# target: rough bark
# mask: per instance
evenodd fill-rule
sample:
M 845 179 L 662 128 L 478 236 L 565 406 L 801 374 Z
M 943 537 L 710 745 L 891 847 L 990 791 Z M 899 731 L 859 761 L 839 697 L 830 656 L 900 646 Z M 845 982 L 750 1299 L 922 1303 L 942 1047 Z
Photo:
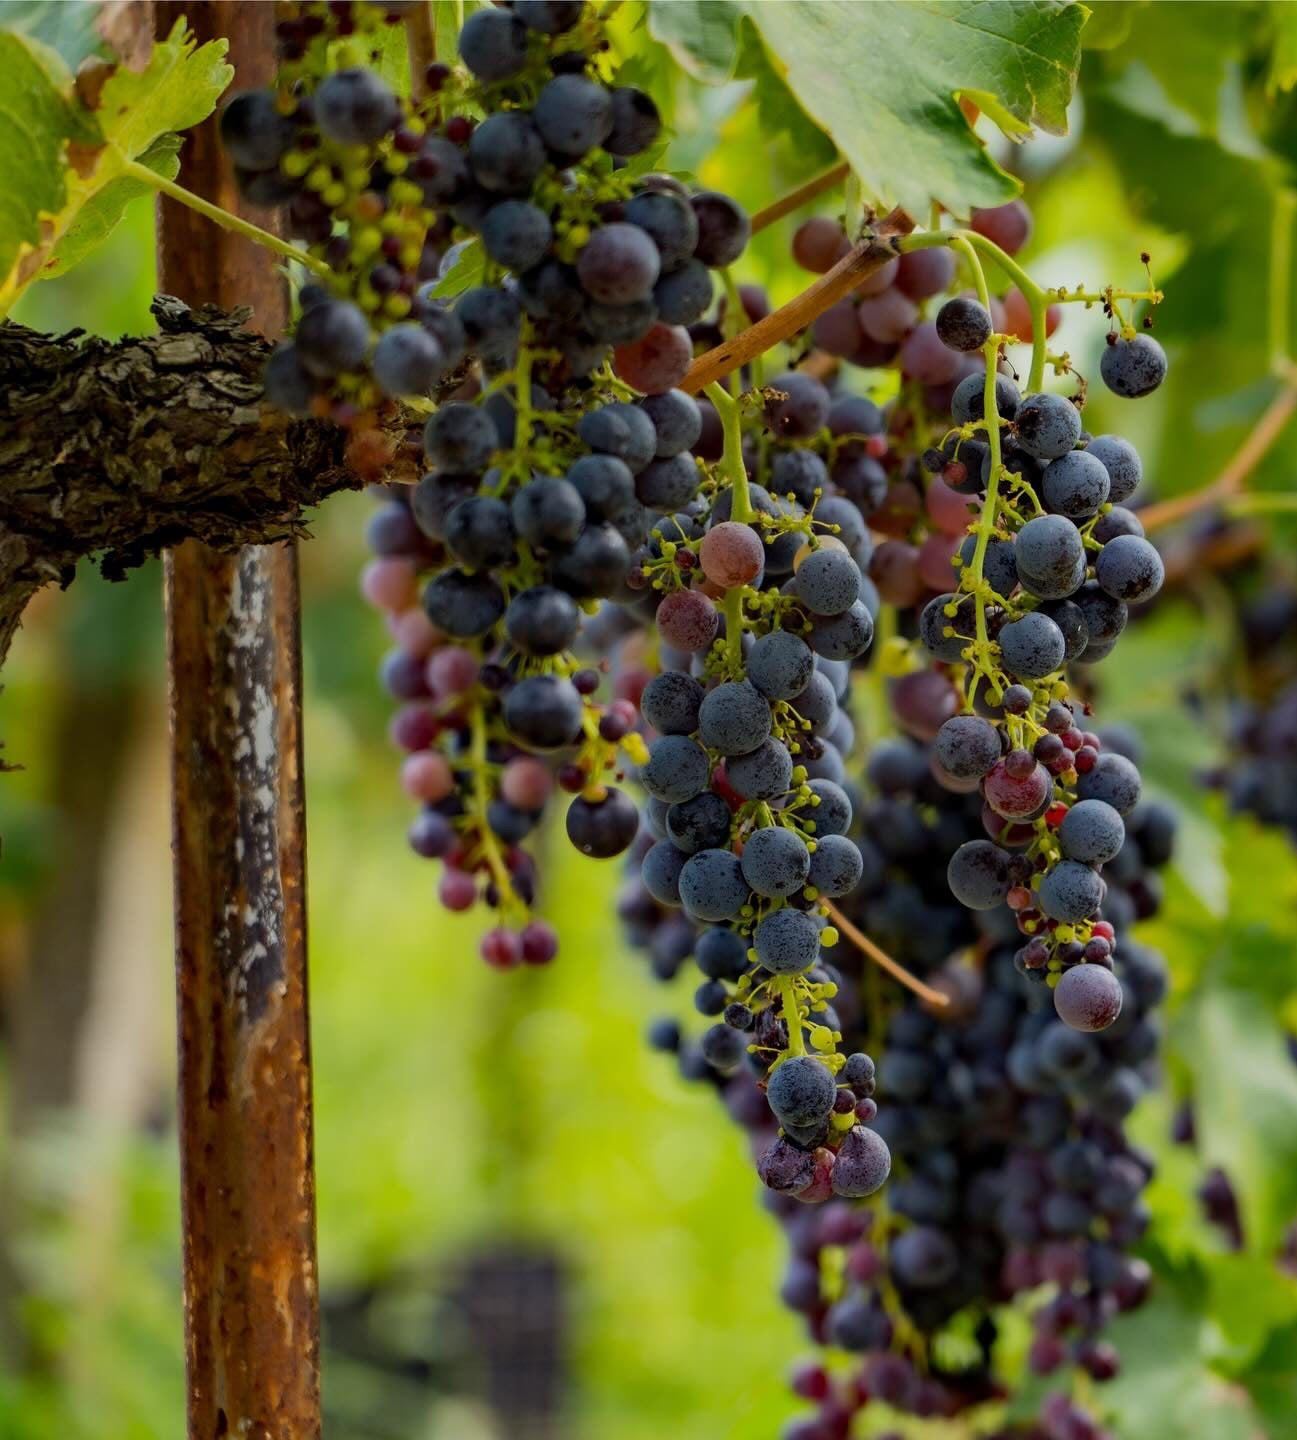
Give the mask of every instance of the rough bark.
M 242 328 L 248 312 L 190 308 L 164 295 L 154 302 L 158 334 L 112 343 L 74 333 L 52 338 L 13 324 L 0 325 L 0 663 L 30 597 L 45 583 L 69 584 L 79 560 L 98 555 L 105 577 L 115 580 L 148 557 L 191 537 L 222 550 L 304 534 L 306 510 L 327 495 L 362 483 L 345 466 L 346 433 L 323 421 L 290 419 L 264 403 L 260 374 L 270 344 Z

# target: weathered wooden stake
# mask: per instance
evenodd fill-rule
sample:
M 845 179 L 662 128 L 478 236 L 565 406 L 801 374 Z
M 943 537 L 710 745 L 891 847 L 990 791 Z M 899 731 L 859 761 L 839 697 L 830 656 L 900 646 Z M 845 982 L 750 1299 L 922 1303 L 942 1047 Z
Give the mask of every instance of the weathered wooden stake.
M 295 545 L 251 546 L 229 556 L 190 540 L 166 555 L 166 592 L 173 768 L 173 821 L 179 1033 L 179 1107 L 189 1434 L 192 1440 L 313 1440 L 320 1435 L 319 1342 L 304 878 L 305 836 L 301 750 L 300 616 Z M 165 199 L 160 204 L 159 284 L 191 305 L 253 306 L 255 327 L 272 336 L 282 330 L 288 315 L 287 295 L 273 256 Z M 200 42 L 226 36 L 240 89 L 267 82 L 274 64 L 274 5 L 158 1 L 154 25 L 161 36 L 184 13 Z M 231 211 L 241 207 L 212 119 L 186 137 L 179 182 Z

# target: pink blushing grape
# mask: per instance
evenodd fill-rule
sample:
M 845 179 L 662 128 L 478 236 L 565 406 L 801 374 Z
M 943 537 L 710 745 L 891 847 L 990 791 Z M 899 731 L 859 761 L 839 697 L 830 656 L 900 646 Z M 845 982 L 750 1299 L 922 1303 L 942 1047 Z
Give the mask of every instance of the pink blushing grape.
M 430 688 L 438 698 L 447 698 L 465 693 L 476 683 L 479 671 L 479 663 L 476 657 L 469 651 L 457 646 L 447 646 L 434 651 L 427 661 L 427 680 Z
M 435 803 L 446 798 L 454 788 L 453 776 L 448 762 L 440 753 L 425 750 L 416 752 L 408 756 L 401 766 L 401 786 L 412 799 L 426 803 Z
M 388 556 L 371 560 L 362 573 L 361 584 L 362 595 L 368 603 L 376 608 L 392 611 L 403 610 L 414 602 L 417 592 L 417 578 L 414 563 L 406 558 Z
M 552 792 L 553 780 L 549 768 L 542 762 L 532 757 L 519 757 L 509 761 L 503 769 L 500 782 L 500 794 L 506 802 L 522 810 L 531 811 L 540 809 Z

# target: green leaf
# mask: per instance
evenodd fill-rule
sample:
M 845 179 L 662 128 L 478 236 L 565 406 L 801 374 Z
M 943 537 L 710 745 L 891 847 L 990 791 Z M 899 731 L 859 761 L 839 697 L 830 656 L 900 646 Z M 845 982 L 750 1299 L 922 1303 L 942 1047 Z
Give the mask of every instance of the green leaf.
M 131 176 L 120 176 L 95 193 L 79 210 L 53 250 L 41 271 L 40 279 L 51 279 L 68 271 L 105 240 L 120 221 L 127 205 L 133 200 L 150 192 L 150 186 Z M 150 149 L 139 157 L 139 162 L 168 180 L 174 180 L 180 169 L 179 153 L 183 138 L 174 133 L 161 136 Z
M 434 298 L 453 298 L 482 283 L 485 275 L 485 253 L 479 238 L 475 237 L 465 243 L 453 266 L 435 285 L 431 293 Z
M 402 24 L 381 25 L 369 35 L 370 65 L 389 88 L 399 95 L 409 96 L 411 87 L 409 52 L 406 26 Z M 351 47 L 353 43 L 349 37 L 339 42 L 339 46 Z
M 744 9 L 743 4 L 728 0 L 655 0 L 649 10 L 649 28 L 652 36 L 667 46 L 681 67 L 698 78 L 714 83 L 730 80 L 736 67 L 739 51 L 737 31 Z
M 741 43 L 735 71 L 736 77 L 752 81 L 756 126 L 760 136 L 778 137 L 783 145 L 796 156 L 808 174 L 824 169 L 837 159 L 835 146 L 801 105 L 776 70 L 774 62 L 753 25 L 744 23 L 741 30 Z
M 73 69 L 86 57 L 98 49 L 102 43 L 95 29 L 96 7 L 87 3 L 51 4 L 46 0 L 7 0 L 3 12 L 4 27 L 6 31 L 27 36 L 42 43 L 58 53 L 62 60 Z
M 1105 50 L 1114 48 L 1125 41 L 1130 32 L 1138 0 L 1108 0 L 1102 4 L 1094 7 L 1082 33 L 1082 47 L 1087 50 Z
M 1136 1312 L 1115 1318 L 1107 1334 L 1122 1356 L 1122 1372 L 1096 1395 L 1121 1440 L 1147 1440 L 1153 1436 L 1174 1436 L 1176 1440 L 1246 1440 L 1255 1434 L 1255 1421 L 1243 1397 L 1227 1392 L 1213 1378 L 1207 1366 L 1207 1348 L 1200 1290 L 1191 1277 L 1160 1275 L 1152 1298 Z
M 1177 1030 L 1177 1047 L 1194 1072 L 1200 1153 L 1206 1164 L 1219 1166 L 1231 1177 L 1238 1194 L 1247 1249 L 1263 1256 L 1272 1255 L 1297 1210 L 1297 1068 L 1288 1054 L 1286 1039 L 1268 1006 L 1257 995 L 1209 981 L 1192 1000 Z M 1291 948 L 1252 947 L 1240 936 L 1232 947 L 1236 963 L 1291 965 Z
M 1273 27 L 1270 58 L 1267 79 L 1267 91 L 1270 96 L 1292 89 L 1297 83 L 1297 5 L 1282 3 L 1268 6 L 1268 16 Z
M 651 30 L 692 74 L 717 82 L 734 76 L 742 50 L 735 31 L 745 18 L 758 29 L 774 64 L 802 108 L 826 132 L 879 204 L 898 203 L 917 216 L 937 199 L 957 213 L 1005 201 L 1019 192 L 1019 184 L 995 163 L 960 112 L 961 96 L 975 103 L 1011 138 L 1023 139 L 1034 126 L 1062 134 L 1080 57 L 1080 34 L 1089 12 L 1083 5 L 1054 0 L 960 0 L 893 0 L 892 4 L 863 6 L 850 0 L 659 0 L 650 10 Z
M 1253 1365 L 1239 1378 L 1249 1391 L 1268 1435 L 1278 1436 L 1290 1433 L 1293 1415 L 1297 1412 L 1297 1322 L 1274 1332 Z
M 1125 47 L 1132 61 L 1145 68 L 1157 81 L 1170 103 L 1191 117 L 1198 134 L 1215 134 L 1221 93 L 1227 67 L 1241 55 L 1244 12 L 1237 4 L 1209 1 L 1192 5 L 1167 6 L 1162 4 L 1140 6 L 1132 16 Z
M 1297 1322 L 1297 1280 L 1280 1269 L 1271 1255 L 1224 1253 L 1204 1258 L 1208 1284 L 1206 1309 L 1221 1331 L 1228 1350 L 1219 1359 L 1234 1373 L 1250 1364 L 1260 1354 L 1273 1331 Z
M 222 40 L 211 41 L 196 50 L 193 36 L 186 31 L 183 20 L 178 20 L 166 41 L 156 43 L 145 71 L 137 73 L 120 66 L 104 85 L 97 114 L 107 145 L 128 160 L 142 157 L 162 134 L 191 128 L 211 114 L 218 98 L 233 78 L 233 68 L 223 62 L 228 44 Z
M 126 164 L 136 162 L 166 178 L 174 177 L 179 133 L 205 119 L 232 78 L 233 69 L 223 62 L 227 43 L 217 39 L 198 48 L 181 19 L 165 41 L 155 43 L 147 68 L 137 73 L 119 66 L 104 84 L 95 112 L 73 104 L 68 89 L 59 87 L 47 61 L 43 66 L 31 44 L 0 35 L 0 71 L 7 79 L 0 105 L 0 155 L 4 155 L 0 192 L 0 311 L 5 313 L 28 283 L 66 270 L 111 232 L 127 203 L 145 188 L 140 178 L 124 176 Z M 77 166 L 73 169 L 66 145 L 78 141 Z M 9 59 L 17 69 L 17 83 L 10 84 Z M 11 227 L 11 215 L 28 223 Z M 46 222 L 38 229 L 33 221 L 38 214 Z
M 64 159 L 66 143 L 82 132 L 72 103 L 70 79 L 60 63 L 42 48 L 15 34 L 0 34 L 0 74 L 5 77 L 0 89 L 0 277 L 10 274 L 25 247 L 34 249 L 41 243 L 41 221 L 59 211 L 65 200 Z

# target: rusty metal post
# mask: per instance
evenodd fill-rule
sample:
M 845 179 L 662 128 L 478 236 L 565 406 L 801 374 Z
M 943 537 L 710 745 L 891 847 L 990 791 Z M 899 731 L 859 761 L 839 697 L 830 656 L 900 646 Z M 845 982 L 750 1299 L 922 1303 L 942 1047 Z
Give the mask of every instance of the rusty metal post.
M 320 1433 L 319 1342 L 304 880 L 305 835 L 301 745 L 300 620 L 295 547 L 249 547 L 229 556 L 189 541 L 168 553 L 165 576 L 172 746 L 183 1264 L 190 1440 L 316 1440 Z M 255 328 L 274 336 L 288 318 L 288 299 L 273 256 L 164 198 L 160 205 L 159 288 L 193 304 L 252 305 Z M 266 83 L 274 63 L 274 6 L 242 0 L 158 2 L 154 26 L 163 35 L 183 13 L 201 42 L 225 36 L 239 89 Z M 212 119 L 186 137 L 179 182 L 231 211 L 241 207 Z

